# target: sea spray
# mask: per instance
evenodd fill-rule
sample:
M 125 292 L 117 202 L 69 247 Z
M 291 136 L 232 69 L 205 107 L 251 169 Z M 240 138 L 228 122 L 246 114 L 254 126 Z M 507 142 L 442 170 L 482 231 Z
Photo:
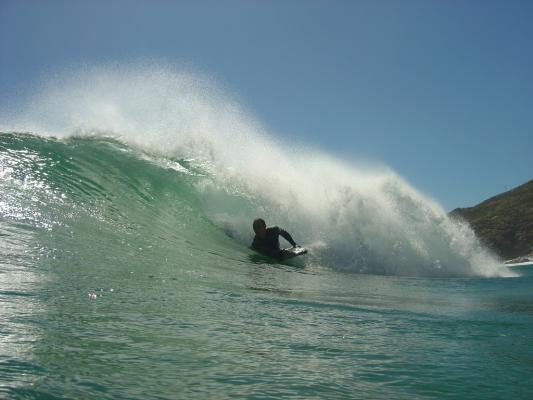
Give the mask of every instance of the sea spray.
M 383 166 L 363 166 L 341 160 L 309 147 L 276 138 L 231 96 L 225 93 L 210 79 L 194 73 L 152 63 L 123 66 L 108 66 L 74 69 L 44 83 L 28 101 L 27 108 L 17 113 L 4 112 L 2 131 L 25 132 L 61 138 L 76 137 L 113 137 L 134 147 L 128 150 L 161 166 L 179 160 L 196 172 L 190 186 L 201 210 L 217 227 L 243 245 L 248 245 L 251 239 L 251 220 L 259 215 L 269 223 L 280 225 L 289 230 L 299 243 L 313 247 L 307 261 L 356 272 L 420 276 L 494 276 L 508 273 L 478 240 L 469 227 L 450 220 L 441 206 L 412 187 L 393 171 Z M 98 173 L 109 173 L 104 169 Z

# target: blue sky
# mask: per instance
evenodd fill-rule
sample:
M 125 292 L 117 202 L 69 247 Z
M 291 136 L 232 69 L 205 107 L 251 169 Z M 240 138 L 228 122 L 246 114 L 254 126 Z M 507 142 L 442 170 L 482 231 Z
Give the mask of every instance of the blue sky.
M 238 96 L 249 110 L 274 134 L 309 143 L 346 159 L 377 161 L 388 165 L 419 189 L 438 200 L 447 210 L 472 205 L 533 178 L 533 1 L 434 1 L 430 0 L 314 1 L 166 1 L 151 0 L 30 1 L 0 0 L 0 107 L 8 107 L 19 100 L 44 75 L 77 63 L 127 62 L 144 56 L 187 65 L 211 76 Z

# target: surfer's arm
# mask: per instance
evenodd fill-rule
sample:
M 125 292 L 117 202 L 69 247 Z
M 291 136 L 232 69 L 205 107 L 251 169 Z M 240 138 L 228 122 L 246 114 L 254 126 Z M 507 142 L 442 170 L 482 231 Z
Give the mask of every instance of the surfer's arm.
M 296 246 L 296 243 L 288 232 L 280 228 L 279 229 L 279 234 L 284 238 L 294 247 Z

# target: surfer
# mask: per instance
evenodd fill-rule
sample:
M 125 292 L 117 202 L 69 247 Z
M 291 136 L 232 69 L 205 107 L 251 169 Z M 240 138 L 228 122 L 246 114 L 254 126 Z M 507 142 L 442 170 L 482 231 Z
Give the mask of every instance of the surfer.
M 267 227 L 265 221 L 261 218 L 253 220 L 253 227 L 255 234 L 251 247 L 254 250 L 262 254 L 272 257 L 280 257 L 282 250 L 280 249 L 279 238 L 280 234 L 284 238 L 294 247 L 298 246 L 291 236 L 288 232 L 276 226 L 271 227 Z

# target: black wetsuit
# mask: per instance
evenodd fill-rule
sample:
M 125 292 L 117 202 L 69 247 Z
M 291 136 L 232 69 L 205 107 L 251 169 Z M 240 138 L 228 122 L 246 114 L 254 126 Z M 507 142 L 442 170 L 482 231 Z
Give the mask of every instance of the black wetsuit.
M 280 253 L 279 235 L 286 239 L 293 247 L 297 245 L 296 244 L 289 233 L 282 229 L 276 226 L 266 228 L 266 234 L 264 238 L 260 238 L 257 234 L 254 238 L 251 248 L 265 255 L 272 257 L 278 257 Z

